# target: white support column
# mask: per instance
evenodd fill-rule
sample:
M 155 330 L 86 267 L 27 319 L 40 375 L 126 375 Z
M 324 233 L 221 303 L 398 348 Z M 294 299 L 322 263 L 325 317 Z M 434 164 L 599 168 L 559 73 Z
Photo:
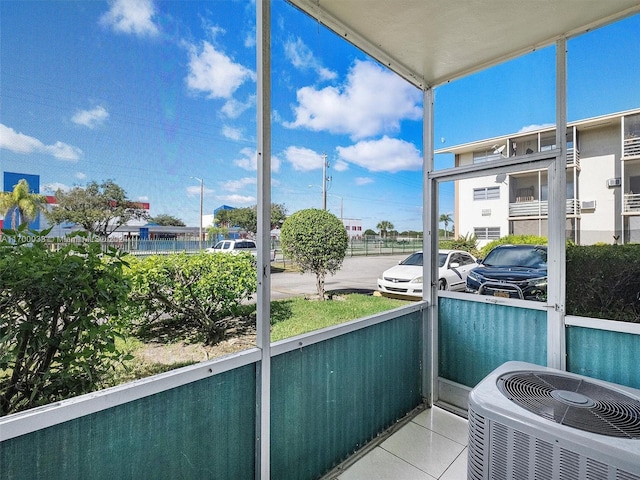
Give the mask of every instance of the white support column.
M 270 388 L 271 384 L 270 319 L 270 255 L 271 181 L 271 84 L 270 31 L 271 23 L 270 0 L 257 0 L 256 5 L 257 102 L 257 257 L 258 270 L 257 303 L 257 345 L 261 352 L 261 359 L 257 368 L 256 415 L 256 480 L 266 480 L 270 479 Z
M 434 279 L 437 266 L 437 256 L 439 235 L 438 226 L 438 195 L 437 180 L 431 179 L 429 174 L 434 170 L 434 96 L 432 88 L 427 88 L 423 94 L 423 238 L 423 299 L 428 302 L 428 306 L 423 312 L 423 328 L 424 332 L 423 347 L 423 367 L 422 395 L 428 406 L 432 406 L 434 399 L 434 388 L 437 378 L 437 283 Z
M 567 152 L 566 133 L 567 123 L 566 100 L 566 64 L 566 39 L 562 38 L 556 42 L 556 144 L 559 149 L 558 155 L 549 168 L 548 231 L 548 266 L 547 363 L 549 367 L 566 370 L 565 314 L 566 246 L 566 158 Z

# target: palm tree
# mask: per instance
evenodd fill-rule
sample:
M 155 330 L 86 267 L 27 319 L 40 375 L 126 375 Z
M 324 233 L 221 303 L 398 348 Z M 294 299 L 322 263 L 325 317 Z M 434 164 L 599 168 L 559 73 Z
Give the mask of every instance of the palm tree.
M 444 224 L 445 238 L 447 238 L 448 226 L 449 222 L 453 223 L 453 219 L 449 213 L 445 213 L 447 214 L 441 214 L 439 218 L 439 222 Z
M 380 232 L 382 238 L 386 237 L 387 232 L 394 229 L 394 225 L 389 221 L 384 220 L 380 222 L 379 222 L 376 227 Z
M 11 228 L 16 229 L 18 218 L 21 225 L 29 222 L 35 219 L 39 211 L 44 211 L 46 204 L 46 197 L 35 193 L 30 193 L 28 184 L 25 179 L 21 179 L 11 192 L 0 192 L 0 215 L 5 216 L 8 212 L 12 211 L 12 220 Z

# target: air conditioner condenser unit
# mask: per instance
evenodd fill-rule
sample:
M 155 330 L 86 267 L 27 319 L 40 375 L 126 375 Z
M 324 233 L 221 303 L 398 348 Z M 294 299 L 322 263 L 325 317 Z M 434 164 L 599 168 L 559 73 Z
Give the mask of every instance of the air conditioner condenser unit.
M 469 416 L 468 480 L 640 480 L 640 391 L 570 373 L 522 362 L 507 362 L 490 374 L 473 389 L 469 396 Z

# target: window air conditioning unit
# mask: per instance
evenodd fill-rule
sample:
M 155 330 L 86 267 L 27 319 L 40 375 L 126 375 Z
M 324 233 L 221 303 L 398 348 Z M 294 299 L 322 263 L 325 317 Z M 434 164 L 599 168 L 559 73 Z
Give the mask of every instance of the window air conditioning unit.
M 521 362 L 507 362 L 490 374 L 472 390 L 469 396 L 469 413 L 468 480 L 529 480 L 640 480 L 640 391 L 570 373 Z
M 582 201 L 581 204 L 581 209 L 586 210 L 595 210 L 596 208 L 596 202 L 595 200 L 591 200 L 589 201 Z
M 621 178 L 611 178 L 607 180 L 607 186 L 610 187 L 616 187 L 621 186 Z

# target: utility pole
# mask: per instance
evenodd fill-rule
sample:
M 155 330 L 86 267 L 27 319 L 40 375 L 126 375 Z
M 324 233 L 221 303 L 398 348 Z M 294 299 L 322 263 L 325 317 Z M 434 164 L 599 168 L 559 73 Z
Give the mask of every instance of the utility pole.
M 327 174 L 327 155 L 323 153 L 322 157 L 323 163 L 323 171 L 322 176 L 323 174 L 322 189 L 322 209 L 326 211 L 327 209 L 327 203 L 326 199 L 327 195 L 327 179 L 328 181 Z

